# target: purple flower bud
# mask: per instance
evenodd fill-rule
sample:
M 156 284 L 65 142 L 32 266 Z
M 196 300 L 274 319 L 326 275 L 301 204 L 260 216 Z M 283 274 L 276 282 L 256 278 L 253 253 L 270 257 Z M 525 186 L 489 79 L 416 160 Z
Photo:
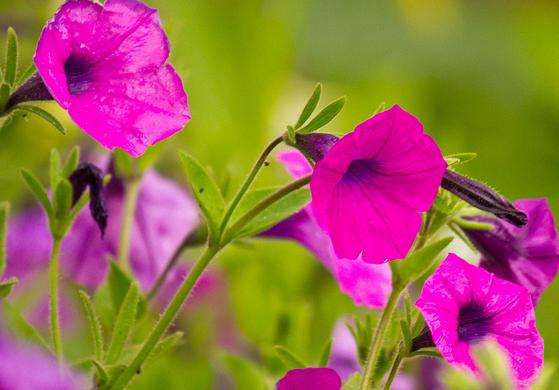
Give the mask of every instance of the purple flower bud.
M 90 193 L 90 213 L 100 230 L 103 237 L 107 224 L 108 214 L 103 195 L 103 172 L 97 167 L 90 163 L 81 163 L 75 171 L 71 175 L 69 179 L 73 188 L 73 206 L 77 202 L 87 187 L 89 187 Z
M 499 218 L 503 219 L 516 226 L 522 226 L 526 224 L 527 220 L 526 214 L 520 211 L 511 203 L 495 191 L 487 186 L 479 182 L 461 175 L 453 171 L 447 169 L 442 180 L 441 187 L 457 196 L 474 207 L 493 214 Z
M 296 134 L 296 145 L 305 155 L 309 157 L 315 162 L 320 161 L 326 154 L 334 144 L 338 141 L 338 137 L 330 134 L 322 133 L 313 133 L 309 134 Z
M 53 100 L 53 97 L 45 85 L 41 77 L 36 73 L 35 73 L 11 95 L 6 105 L 6 110 L 8 110 L 20 103 L 31 101 L 38 101 Z

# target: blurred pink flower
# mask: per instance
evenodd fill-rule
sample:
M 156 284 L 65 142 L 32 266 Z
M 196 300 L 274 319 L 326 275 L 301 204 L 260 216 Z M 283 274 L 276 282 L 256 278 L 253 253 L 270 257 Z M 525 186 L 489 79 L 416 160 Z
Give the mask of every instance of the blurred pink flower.
M 340 390 L 342 383 L 339 375 L 333 370 L 329 368 L 319 368 L 309 367 L 311 368 L 294 369 L 287 372 L 284 377 L 279 380 L 276 387 L 277 390 Z
M 378 263 L 405 258 L 421 227 L 421 213 L 429 209 L 435 198 L 447 165 L 438 147 L 432 138 L 424 133 L 422 124 L 413 116 L 398 106 L 394 106 L 390 109 L 376 115 L 357 126 L 355 130 L 340 139 L 316 165 L 311 179 L 312 207 L 315 218 L 331 239 L 335 253 L 341 258 L 356 259 L 360 254 L 365 262 Z
M 329 238 L 320 228 L 313 217 L 311 207 L 306 207 L 305 209 L 292 216 L 265 232 L 264 235 L 270 237 L 285 238 L 295 240 L 312 252 L 332 274 L 338 283 L 341 291 L 351 297 L 355 304 L 376 308 L 383 308 L 391 291 L 391 273 L 388 264 L 368 264 L 358 260 L 351 260 L 337 257 L 334 252 Z M 278 158 L 293 176 L 300 177 L 310 173 L 312 169 L 302 154 L 296 151 L 279 153 Z
M 73 120 L 87 133 L 108 149 L 121 148 L 133 156 L 139 156 L 151 145 L 168 137 L 182 129 L 190 117 L 186 95 L 181 80 L 171 65 L 166 63 L 169 55 L 169 43 L 156 11 L 137 0 L 107 0 L 103 5 L 87 0 L 71 0 L 65 2 L 43 30 L 38 43 L 34 59 L 38 72 L 55 100 L 68 111 Z
M 482 255 L 480 266 L 501 278 L 526 287 L 531 294 L 534 305 L 536 305 L 541 294 L 552 283 L 559 269 L 559 240 L 552 212 L 546 199 L 525 199 L 514 202 L 515 207 L 526 213 L 528 219 L 527 224 L 522 227 L 517 227 L 491 216 L 480 216 L 472 217 L 473 220 L 492 224 L 494 228 L 490 231 L 476 230 L 465 230 L 466 234 Z
M 5 335 L 0 335 L 0 388 L 8 390 L 14 389 L 21 390 L 84 390 L 89 388 L 86 378 L 72 372 L 67 367 L 59 367 L 53 357 L 40 349 L 20 343 L 14 342 L 12 338 Z
M 519 387 L 527 386 L 538 372 L 543 363 L 543 340 L 537 331 L 534 311 L 528 291 L 523 287 L 501 279 L 483 269 L 470 264 L 451 253 L 430 278 L 426 282 L 416 304 L 423 315 L 428 326 L 431 338 L 443 357 L 451 364 L 469 369 L 475 373 L 480 373 L 471 355 L 470 346 L 483 340 L 490 339 L 495 340 L 504 350 L 508 356 L 510 365 Z

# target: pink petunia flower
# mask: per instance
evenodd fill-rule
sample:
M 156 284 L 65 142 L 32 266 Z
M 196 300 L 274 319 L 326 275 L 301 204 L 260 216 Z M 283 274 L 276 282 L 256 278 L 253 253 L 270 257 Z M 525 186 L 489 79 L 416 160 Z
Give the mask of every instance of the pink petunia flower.
M 429 209 L 435 198 L 447 165 L 434 140 L 423 131 L 423 127 L 417 119 L 397 105 L 376 115 L 357 126 L 355 130 L 340 139 L 316 165 L 311 181 L 312 205 L 315 218 L 331 239 L 335 253 L 341 258 L 356 259 L 360 254 L 365 262 L 378 263 L 404 258 L 409 251 L 421 227 L 421 213 Z
M 139 156 L 151 145 L 168 137 L 182 129 L 190 117 L 186 95 L 181 80 L 171 65 L 166 63 L 169 55 L 169 42 L 162 28 L 156 11 L 137 0 L 107 0 L 103 6 L 88 0 L 69 0 L 63 4 L 53 18 L 44 28 L 38 43 L 34 59 L 38 71 L 48 89 L 56 101 L 67 110 L 74 121 L 87 133 L 108 149 L 121 148 L 133 156 Z
M 513 204 L 520 210 L 526 213 L 528 218 L 526 226 L 517 227 L 491 216 L 480 216 L 472 217 L 473 220 L 493 224 L 494 228 L 490 231 L 464 229 L 467 235 L 482 255 L 480 266 L 501 278 L 524 286 L 531 294 L 534 305 L 536 305 L 542 292 L 552 283 L 559 269 L 559 240 L 552 212 L 546 199 L 526 199 L 517 201 Z
M 311 368 L 294 369 L 287 372 L 284 377 L 277 382 L 276 389 L 279 390 L 340 390 L 342 384 L 340 376 L 332 368 L 319 368 L 309 367 Z
M 423 315 L 430 331 L 432 340 L 444 358 L 451 364 L 469 369 L 478 375 L 479 371 L 470 353 L 471 345 L 490 338 L 496 341 L 505 351 L 519 388 L 526 386 L 537 374 L 543 363 L 543 341 L 536 327 L 534 309 L 528 291 L 523 287 L 499 278 L 485 270 L 470 264 L 451 253 L 430 278 L 426 282 L 416 304 Z
M 290 239 L 298 242 L 314 254 L 318 259 L 332 274 L 336 280 L 342 292 L 348 295 L 356 305 L 365 306 L 372 308 L 383 308 L 391 291 L 391 272 L 388 264 L 369 264 L 358 260 L 351 260 L 337 257 L 333 250 L 329 237 L 320 228 L 314 218 L 311 207 L 307 207 L 296 214 L 281 222 L 267 231 L 263 235 L 269 237 Z M 312 169 L 303 155 L 295 150 L 278 154 L 278 158 L 286 167 L 291 174 L 296 177 L 301 177 L 311 173 Z

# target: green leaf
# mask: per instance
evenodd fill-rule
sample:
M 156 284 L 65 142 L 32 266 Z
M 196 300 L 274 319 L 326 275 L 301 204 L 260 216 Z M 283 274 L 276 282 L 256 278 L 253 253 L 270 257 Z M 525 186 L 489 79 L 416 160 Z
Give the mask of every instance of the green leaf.
M 18 283 L 18 279 L 16 277 L 12 277 L 4 281 L 0 282 L 0 299 L 6 298 L 11 292 L 14 286 Z
M 99 380 L 99 385 L 103 385 L 109 381 L 109 377 L 105 369 L 101 363 L 98 360 L 94 359 L 90 359 L 91 364 L 95 367 L 97 375 L 97 379 Z
M 305 126 L 298 131 L 299 133 L 306 134 L 313 132 L 321 128 L 327 124 L 336 117 L 341 110 L 345 104 L 347 98 L 343 97 L 331 103 L 326 107 Z
M 6 267 L 6 254 L 7 226 L 7 222 L 9 218 L 9 202 L 2 202 L 0 205 L 0 279 L 3 275 Z
M 58 182 L 61 177 L 61 158 L 60 154 L 56 148 L 51 149 L 50 160 L 49 172 L 50 184 L 50 188 L 54 190 L 57 186 Z
M 346 382 L 342 385 L 342 390 L 359 390 L 362 379 L 362 377 L 360 373 L 356 372 L 348 378 Z
M 392 262 L 391 264 L 396 270 L 396 282 L 400 282 L 404 286 L 416 280 L 429 270 L 438 259 L 439 254 L 448 246 L 453 239 L 453 237 L 445 237 L 429 245 L 414 252 L 405 259 L 400 262 Z
M 141 367 L 145 367 L 162 355 L 175 347 L 183 337 L 184 333 L 180 331 L 178 331 L 160 340 Z
M 306 367 L 305 363 L 303 363 L 301 359 L 284 347 L 279 345 L 274 346 L 274 350 L 282 362 L 283 362 L 287 369 L 300 368 Z
M 18 61 L 18 44 L 17 35 L 15 31 L 12 27 L 8 27 L 7 31 L 6 40 L 6 55 L 5 66 L 4 81 L 11 86 L 14 84 L 16 76 Z
M 4 109 L 9 99 L 10 95 L 10 87 L 9 85 L 5 83 L 1 83 L 0 86 L 0 115 L 4 114 Z
M 61 220 L 67 216 L 72 204 L 72 193 L 73 191 L 72 186 L 67 179 L 60 179 L 55 189 L 54 204 L 55 215 L 57 219 Z
M 316 108 L 319 102 L 321 94 L 321 90 L 322 88 L 319 82 L 315 87 L 315 88 L 311 96 L 307 102 L 300 115 L 294 127 L 295 130 L 301 127 L 309 118 Z
M 28 112 L 32 113 L 40 117 L 48 122 L 57 130 L 62 134 L 65 135 L 65 130 L 62 124 L 51 114 L 45 110 L 39 107 L 27 104 L 17 104 L 14 109 L 21 111 Z
M 26 170 L 22 168 L 21 173 L 23 178 L 29 188 L 33 193 L 37 199 L 41 204 L 43 208 L 49 217 L 49 220 L 52 219 L 54 211 L 46 191 L 43 186 L 33 174 Z
M 320 356 L 318 362 L 318 366 L 321 367 L 326 367 L 328 363 L 330 356 L 332 345 L 332 339 L 329 339 L 323 348 Z
M 47 343 L 36 329 L 30 324 L 27 321 L 17 307 L 11 304 L 6 300 L 2 300 L 2 304 L 3 308 L 2 313 L 3 323 L 12 331 L 22 338 L 30 341 L 41 346 L 48 351 L 51 351 Z
M 474 221 L 464 219 L 462 218 L 456 217 L 452 219 L 452 223 L 453 222 L 461 228 L 469 230 L 475 230 L 490 231 L 494 229 L 495 227 L 493 224 Z
M 448 166 L 454 166 L 464 164 L 471 161 L 476 158 L 477 158 L 477 153 L 471 152 L 467 152 L 465 153 L 461 153 L 453 154 L 446 156 L 445 157 L 446 163 L 447 161 Z
M 94 355 L 97 360 L 102 360 L 104 351 L 104 344 L 101 325 L 99 318 L 91 301 L 89 297 L 85 291 L 81 290 L 78 292 L 82 305 L 84 309 L 90 332 L 91 337 L 93 342 Z
M 28 79 L 36 72 L 35 64 L 32 61 L 31 64 L 24 70 L 26 71 L 21 72 L 17 78 L 16 83 L 16 85 L 20 85 L 24 83 Z
M 131 276 L 122 269 L 119 264 L 118 264 L 110 258 L 109 263 L 108 283 L 113 309 L 117 312 L 119 311 L 127 291 L 128 291 L 132 280 Z
M 220 354 L 220 359 L 231 375 L 233 381 L 236 389 L 267 390 L 271 388 L 271 387 L 266 376 L 256 364 L 249 360 L 231 354 L 225 353 Z
M 225 203 L 221 193 L 215 181 L 211 178 L 203 167 L 193 157 L 181 151 L 179 155 L 193 193 L 198 203 L 207 222 L 209 232 L 210 240 L 217 237 L 219 227 L 225 208 Z
M 235 238 L 251 236 L 261 232 L 269 228 L 299 211 L 309 203 L 310 199 L 310 191 L 306 188 L 302 188 L 290 193 L 264 210 L 243 227 L 241 230 L 235 233 Z M 263 189 L 253 193 L 249 192 L 245 197 L 245 203 L 242 207 L 247 210 L 256 204 L 256 199 L 262 200 L 266 191 L 270 191 L 270 189 Z
M 134 281 L 130 286 L 123 301 L 116 319 L 111 340 L 108 349 L 106 359 L 106 364 L 113 364 L 117 362 L 121 354 L 135 321 L 139 300 L 139 290 L 137 285 Z
M 64 166 L 63 166 L 61 175 L 65 178 L 69 178 L 72 173 L 77 169 L 79 163 L 80 155 L 80 149 L 78 146 L 74 146 L 71 151 L 65 162 Z

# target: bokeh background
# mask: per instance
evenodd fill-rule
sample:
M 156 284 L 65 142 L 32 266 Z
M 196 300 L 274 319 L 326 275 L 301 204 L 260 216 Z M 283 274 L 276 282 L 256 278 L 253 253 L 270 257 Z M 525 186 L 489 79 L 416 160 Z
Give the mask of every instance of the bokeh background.
M 547 196 L 553 209 L 559 213 L 559 3 L 555 1 L 383 0 L 147 0 L 150 5 L 158 8 L 172 46 L 171 61 L 184 79 L 193 118 L 183 132 L 160 145 L 159 171 L 185 184 L 177 161 L 176 148 L 187 150 L 208 165 L 222 184 L 234 189 L 265 143 L 293 122 L 316 82 L 323 82 L 324 103 L 344 94 L 348 98 L 345 109 L 326 129 L 338 133 L 347 132 L 384 102 L 388 105 L 397 103 L 418 116 L 446 153 L 477 151 L 480 156 L 462 171 L 491 184 L 511 199 Z M 227 366 L 241 366 L 241 370 L 261 370 L 243 361 L 236 361 L 223 351 L 238 352 L 274 372 L 273 344 L 284 344 L 307 360 L 316 358 L 339 316 L 364 311 L 354 307 L 349 299 L 340 294 L 330 275 L 305 251 L 295 245 L 258 240 L 227 250 L 216 263 L 222 288 L 207 302 L 188 309 L 180 325 L 187 331 L 183 347 L 148 371 L 134 384 L 138 388 L 206 388 L 229 382 Z M 53 146 L 65 151 L 78 142 L 87 150 L 99 148 L 67 119 L 54 103 L 46 103 L 70 130 L 64 137 L 37 118 L 16 119 L 0 133 L 0 199 L 10 201 L 18 211 L 33 202 L 20 178 L 19 169 L 24 166 L 46 177 L 49 151 Z M 60 3 L 56 1 L 34 0 L 0 0 L 0 30 L 12 25 L 18 33 L 23 51 L 20 62 L 24 68 L 30 61 L 41 28 Z M 559 287 L 557 281 L 544 295 L 538 308 L 538 326 L 545 340 L 547 362 L 559 362 L 557 306 Z M 273 159 L 259 181 L 267 184 L 284 182 L 288 177 Z

